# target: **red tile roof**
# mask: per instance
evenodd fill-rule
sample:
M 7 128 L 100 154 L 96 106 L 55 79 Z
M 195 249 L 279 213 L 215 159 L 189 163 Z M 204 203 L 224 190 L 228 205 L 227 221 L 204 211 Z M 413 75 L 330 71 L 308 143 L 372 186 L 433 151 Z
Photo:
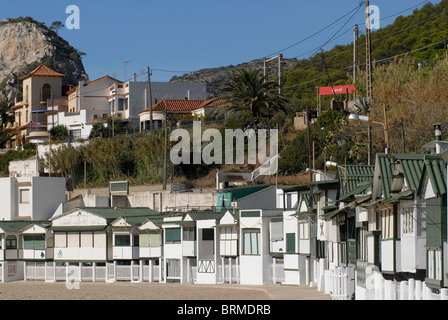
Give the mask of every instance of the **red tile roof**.
M 228 105 L 228 102 L 217 98 L 213 98 L 208 100 L 163 100 L 153 105 L 152 108 L 153 111 L 164 111 L 166 106 L 168 111 L 175 112 L 188 112 L 205 107 L 218 107 Z M 140 112 L 139 114 L 150 111 L 150 108 L 146 108 L 146 109 Z
M 209 107 L 217 107 L 229 105 L 229 102 L 226 101 L 221 99 L 215 98 L 213 98 L 203 102 L 198 108 Z
M 42 63 L 42 64 L 26 75 L 19 78 L 22 80 L 23 80 L 32 76 L 36 76 L 55 77 L 63 77 L 66 75 L 57 72 L 47 67 Z
M 202 100 L 162 100 L 152 106 L 152 110 L 155 111 L 164 111 L 166 107 L 167 111 L 175 112 L 191 112 L 191 111 L 196 109 L 206 101 Z M 140 112 L 141 113 L 150 111 L 150 107 Z

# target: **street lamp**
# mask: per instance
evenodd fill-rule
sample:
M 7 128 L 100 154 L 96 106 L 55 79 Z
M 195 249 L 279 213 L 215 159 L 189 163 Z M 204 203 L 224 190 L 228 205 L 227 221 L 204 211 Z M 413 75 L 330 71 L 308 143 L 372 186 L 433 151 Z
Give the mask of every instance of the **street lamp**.
M 383 104 L 384 114 L 384 123 L 370 120 L 369 116 L 364 116 L 356 114 L 350 114 L 348 118 L 350 124 L 351 123 L 359 123 L 359 121 L 368 122 L 375 124 L 379 124 L 379 125 L 383 126 L 384 130 L 386 146 L 385 154 L 389 155 L 390 146 L 389 145 L 388 126 L 387 121 L 386 110 L 386 106 L 387 105 Z
M 344 184 L 345 184 L 344 188 L 347 193 L 347 160 L 345 157 L 345 167 L 342 166 L 335 162 L 331 161 L 326 161 L 325 164 L 326 167 L 335 167 L 340 168 L 344 170 Z

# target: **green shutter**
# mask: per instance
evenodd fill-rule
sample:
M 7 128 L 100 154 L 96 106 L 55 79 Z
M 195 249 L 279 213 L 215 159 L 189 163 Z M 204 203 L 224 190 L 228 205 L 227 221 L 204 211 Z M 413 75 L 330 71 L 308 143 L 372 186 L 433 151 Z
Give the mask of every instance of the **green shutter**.
M 287 233 L 286 236 L 286 252 L 289 253 L 295 253 L 295 249 L 296 237 L 295 233 Z
M 34 249 L 34 240 L 33 236 L 24 236 L 23 247 L 23 249 Z
M 181 229 L 179 228 L 168 228 L 166 229 L 165 230 L 165 241 L 166 243 L 175 242 L 180 242 L 181 240 Z

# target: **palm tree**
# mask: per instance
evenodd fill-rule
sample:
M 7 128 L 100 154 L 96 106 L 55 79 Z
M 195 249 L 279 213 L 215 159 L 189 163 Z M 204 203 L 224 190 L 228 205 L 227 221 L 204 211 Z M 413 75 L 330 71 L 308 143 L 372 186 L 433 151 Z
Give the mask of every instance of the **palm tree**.
M 12 124 L 14 121 L 14 113 L 11 109 L 10 103 L 9 103 L 7 98 L 3 97 L 0 97 L 0 119 L 2 126 L 2 127 L 6 127 L 10 122 Z
M 11 107 L 8 101 L 5 97 L 0 97 L 0 120 L 1 124 L 0 129 L 0 148 L 4 148 L 9 141 L 17 134 L 16 128 L 8 127 L 8 124 L 12 124 L 14 121 L 14 113 L 11 109 Z
M 286 100 L 278 91 L 278 85 L 276 82 L 267 80 L 261 73 L 260 70 L 247 69 L 239 69 L 224 85 L 220 90 L 224 95 L 221 99 L 228 102 L 228 107 L 223 109 L 231 114 L 240 113 L 247 113 L 251 117 L 252 125 L 256 128 L 260 127 L 262 121 L 273 117 L 278 112 L 283 112 Z

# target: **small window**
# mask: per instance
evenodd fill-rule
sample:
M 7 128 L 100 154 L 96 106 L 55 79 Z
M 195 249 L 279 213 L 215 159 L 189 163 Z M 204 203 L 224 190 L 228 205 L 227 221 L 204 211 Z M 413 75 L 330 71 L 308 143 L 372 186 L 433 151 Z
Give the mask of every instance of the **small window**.
M 295 253 L 296 240 L 296 236 L 295 233 L 287 233 L 286 236 L 286 252 L 289 253 Z
M 287 194 L 286 197 L 286 207 L 287 209 L 292 208 L 292 196 L 291 194 Z
M 115 235 L 115 246 L 130 246 L 130 236 L 128 235 Z
M 30 190 L 28 189 L 21 189 L 20 192 L 20 203 L 29 203 L 30 197 Z
M 6 237 L 6 249 L 17 249 L 17 240 L 16 236 L 13 236 L 11 235 Z
M 202 240 L 205 241 L 213 241 L 214 239 L 214 229 L 203 229 L 202 232 Z
M 260 229 L 244 229 L 243 232 L 243 254 L 246 255 L 258 255 L 261 253 L 260 242 Z
M 135 233 L 133 236 L 133 246 L 139 246 L 139 234 Z
M 196 239 L 196 228 L 194 227 L 184 227 L 183 230 L 183 240 L 186 241 L 195 241 Z
M 118 99 L 118 108 L 117 106 L 118 111 L 123 111 L 124 109 L 124 100 L 122 99 Z

